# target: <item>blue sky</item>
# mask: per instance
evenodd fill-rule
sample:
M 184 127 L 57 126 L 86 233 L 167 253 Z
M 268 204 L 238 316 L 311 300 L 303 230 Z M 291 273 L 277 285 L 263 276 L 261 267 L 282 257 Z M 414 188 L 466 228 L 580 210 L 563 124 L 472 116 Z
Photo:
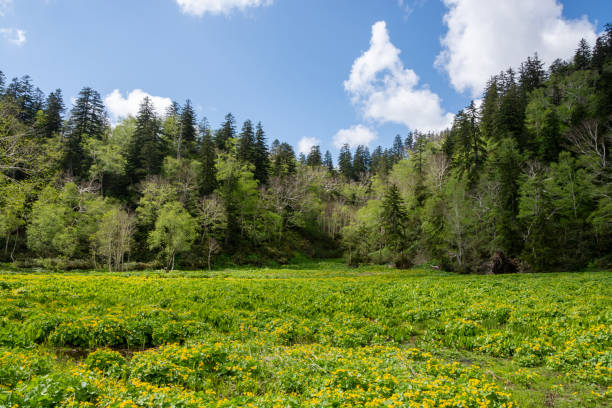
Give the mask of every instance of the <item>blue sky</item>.
M 483 81 L 506 66 L 515 65 L 535 51 L 548 63 L 555 56 L 569 57 L 581 36 L 592 42 L 606 22 L 612 22 L 612 10 L 609 0 L 570 1 L 544 0 L 197 0 L 96 1 L 92 0 L 0 0 L 0 68 L 8 78 L 28 74 L 47 93 L 58 87 L 63 90 L 68 105 L 82 86 L 93 86 L 106 100 L 112 118 L 134 112 L 143 93 L 155 96 L 160 107 L 170 99 L 183 103 L 189 97 L 197 108 L 199 117 L 206 116 L 214 127 L 218 127 L 226 113 L 232 111 L 240 123 L 247 118 L 262 121 L 270 141 L 276 138 L 304 149 L 314 142 L 336 153 L 341 142 L 389 145 L 397 132 L 405 135 L 410 128 L 440 129 L 452 120 L 452 114 L 480 95 Z

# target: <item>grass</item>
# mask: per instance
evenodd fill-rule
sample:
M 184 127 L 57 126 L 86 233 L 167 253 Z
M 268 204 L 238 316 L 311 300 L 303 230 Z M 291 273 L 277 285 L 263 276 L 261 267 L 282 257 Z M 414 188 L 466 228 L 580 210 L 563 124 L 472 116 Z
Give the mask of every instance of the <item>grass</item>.
M 609 405 L 612 394 L 612 272 L 593 272 L 490 276 L 455 275 L 425 268 L 403 271 L 385 267 L 348 268 L 338 261 L 322 261 L 276 268 L 244 268 L 213 271 L 138 272 L 108 273 L 91 271 L 52 273 L 41 271 L 0 271 L 0 406 L 227 406 L 296 407 L 385 406 L 596 407 Z

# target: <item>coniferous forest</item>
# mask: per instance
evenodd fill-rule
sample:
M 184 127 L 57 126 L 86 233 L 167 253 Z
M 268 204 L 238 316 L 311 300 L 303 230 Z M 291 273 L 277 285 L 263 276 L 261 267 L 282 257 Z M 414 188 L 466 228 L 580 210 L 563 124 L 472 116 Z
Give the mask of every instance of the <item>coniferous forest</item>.
M 45 95 L 28 75 L 10 80 L 0 73 L 0 259 L 20 267 L 125 269 L 151 268 L 211 268 L 221 265 L 253 265 L 284 264 L 296 258 L 344 258 L 348 264 L 394 264 L 400 268 L 423 263 L 460 273 L 574 270 L 594 265 L 604 267 L 612 264 L 612 25 L 592 44 L 580 41 L 571 60 L 557 60 L 548 67 L 535 55 L 489 79 L 483 97 L 456 113 L 452 128 L 438 133 L 415 131 L 396 136 L 392 147 L 343 146 L 337 158 L 315 146 L 307 156 L 299 155 L 278 135 L 267 135 L 264 123 L 227 113 L 222 124 L 212 124 L 197 115 L 191 100 L 174 103 L 165 113 L 157 113 L 148 97 L 143 100 L 137 115 L 111 125 L 99 92 L 85 85 L 70 108 L 59 89 Z

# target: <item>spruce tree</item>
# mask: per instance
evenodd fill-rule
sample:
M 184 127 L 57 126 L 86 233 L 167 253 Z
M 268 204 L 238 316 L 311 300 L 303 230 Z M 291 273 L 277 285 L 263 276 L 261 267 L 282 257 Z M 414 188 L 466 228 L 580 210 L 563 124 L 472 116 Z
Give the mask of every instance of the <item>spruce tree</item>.
M 43 137 L 47 138 L 52 137 L 54 133 L 59 133 L 62 128 L 62 115 L 65 109 L 61 90 L 57 89 L 56 91 L 50 93 L 46 101 L 44 112 L 44 122 L 42 131 Z
M 380 218 L 380 223 L 383 229 L 383 237 L 387 246 L 397 253 L 396 265 L 405 267 L 407 263 L 405 251 L 408 246 L 406 238 L 406 228 L 408 220 L 408 214 L 399 192 L 398 188 L 395 184 L 391 184 L 385 194 L 382 201 L 382 210 Z
M 182 156 L 189 158 L 194 157 L 197 152 L 197 145 L 198 141 L 197 139 L 196 116 L 190 100 L 187 100 L 184 107 L 182 108 L 180 116 L 179 130 L 180 134 L 179 157 Z
M 338 165 L 340 174 L 347 179 L 353 179 L 354 172 L 353 171 L 352 155 L 348 144 L 344 144 L 341 148 L 338 158 Z
M 225 120 L 221 128 L 216 132 L 215 139 L 215 143 L 217 147 L 220 151 L 227 151 L 227 144 L 228 140 L 236 136 L 235 119 L 231 113 L 229 113 L 225 116 Z
M 333 163 L 333 159 L 331 154 L 329 150 L 326 150 L 323 161 L 323 166 L 327 168 L 329 172 L 333 172 L 334 170 Z
M 370 158 L 369 151 L 366 147 L 362 145 L 358 145 L 355 151 L 353 159 L 352 171 L 354 179 L 359 180 L 364 179 L 367 175 L 370 169 Z M 396 152 L 394 148 L 394 158 Z
M 574 65 L 577 70 L 585 70 L 590 68 L 592 55 L 590 47 L 587 41 L 583 37 L 579 43 L 578 47 L 576 50 L 574 57 Z
M 275 176 L 280 177 L 287 175 L 294 174 L 296 169 L 296 157 L 292 146 L 287 143 L 280 143 L 277 139 L 272 144 L 272 148 L 270 153 L 271 159 L 271 173 Z
M 395 136 L 392 149 L 394 157 L 395 162 L 399 162 L 401 160 L 405 157 L 405 148 L 404 144 L 400 135 L 399 134 Z
M 149 97 L 145 97 L 142 102 L 136 118 L 136 128 L 129 148 L 127 162 L 127 174 L 133 184 L 137 184 L 148 176 L 155 175 L 160 173 L 163 156 L 160 135 L 160 125 L 159 120 L 155 114 L 153 105 Z
M 320 146 L 316 145 L 317 146 L 312 146 L 310 151 L 306 159 L 306 164 L 311 167 L 317 167 L 322 166 L 322 158 L 320 150 Z
M 255 136 L 252 122 L 248 120 L 244 122 L 239 138 L 237 149 L 237 155 L 238 159 L 245 163 L 254 163 L 255 149 Z
M 86 176 L 89 166 L 89 159 L 85 155 L 84 149 L 82 145 L 84 138 L 88 137 L 101 140 L 107 126 L 108 121 L 102 100 L 98 92 L 88 87 L 84 87 L 80 92 L 76 102 L 71 111 L 66 130 L 63 150 L 64 152 L 64 168 L 70 173 L 79 178 Z
M 260 184 L 267 184 L 270 168 L 270 163 L 269 154 L 266 142 L 266 137 L 261 122 L 258 122 L 256 128 L 255 139 L 254 170 L 254 178 L 259 181 Z
M 201 195 L 206 196 L 212 193 L 217 186 L 216 173 L 216 167 L 215 163 L 216 157 L 216 147 L 213 139 L 211 130 L 208 127 L 203 130 L 203 135 L 200 150 L 201 173 L 200 176 L 200 191 Z

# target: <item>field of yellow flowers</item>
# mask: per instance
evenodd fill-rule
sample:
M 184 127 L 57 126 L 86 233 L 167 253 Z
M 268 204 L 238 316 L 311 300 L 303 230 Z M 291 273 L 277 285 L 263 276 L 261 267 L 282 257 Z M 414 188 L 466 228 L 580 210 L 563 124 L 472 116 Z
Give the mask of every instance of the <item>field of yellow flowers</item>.
M 205 272 L 63 273 L 0 271 L 0 407 L 482 407 L 608 407 L 612 400 L 612 272 L 529 274 L 506 276 L 462 276 L 427 270 L 399 271 L 380 267 L 349 269 L 332 262 L 292 268 Z

